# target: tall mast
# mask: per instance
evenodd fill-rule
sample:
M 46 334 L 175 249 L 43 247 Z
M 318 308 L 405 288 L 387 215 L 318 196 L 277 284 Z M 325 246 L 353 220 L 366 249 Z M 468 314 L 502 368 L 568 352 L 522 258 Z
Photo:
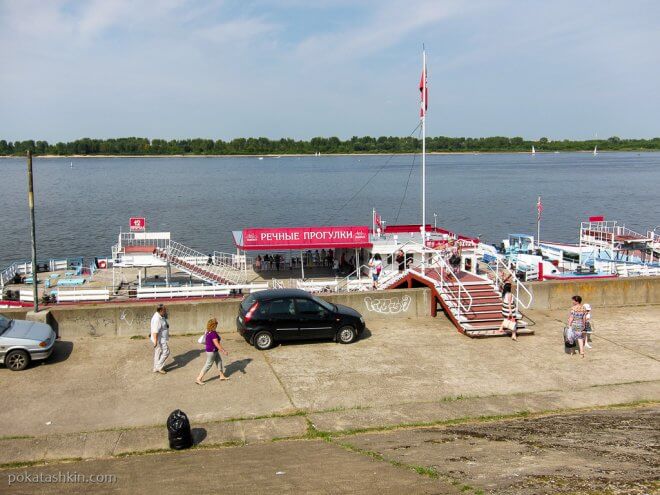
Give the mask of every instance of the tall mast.
M 422 224 L 421 228 L 422 242 L 422 246 L 425 246 L 426 238 L 425 225 L 426 227 L 426 214 L 425 193 L 426 189 L 425 182 L 426 150 L 425 141 L 426 132 L 425 127 L 425 122 L 427 106 L 427 89 L 426 56 L 425 49 L 423 49 L 423 55 L 422 92 L 421 114 L 422 134 Z M 424 273 L 425 263 L 425 253 L 422 251 L 422 261 L 421 265 L 422 273 Z
M 422 233 L 424 234 L 426 222 L 425 187 L 425 164 L 426 160 L 425 151 L 425 138 L 426 134 L 425 129 L 426 105 L 427 105 L 426 98 L 426 85 L 427 81 L 426 68 L 426 55 L 424 49 L 423 54 L 423 80 L 422 103 L 423 108 L 422 121 Z

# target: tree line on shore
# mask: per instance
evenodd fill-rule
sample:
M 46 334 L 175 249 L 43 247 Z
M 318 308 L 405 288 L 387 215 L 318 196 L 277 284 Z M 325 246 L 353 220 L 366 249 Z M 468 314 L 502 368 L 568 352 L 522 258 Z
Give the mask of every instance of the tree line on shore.
M 54 144 L 41 140 L 10 141 L 0 140 L 0 156 L 24 156 L 29 149 L 35 155 L 173 155 L 185 154 L 200 155 L 313 154 L 318 152 L 324 154 L 379 153 L 415 153 L 421 150 L 421 139 L 411 137 L 371 136 L 355 137 L 343 141 L 337 137 L 316 137 L 309 140 L 297 140 L 286 138 L 275 140 L 263 137 L 255 138 L 239 138 L 228 141 L 196 138 L 192 139 L 169 140 L 134 137 L 103 139 L 84 138 L 68 142 L 58 142 Z M 426 138 L 427 152 L 521 152 L 530 151 L 533 145 L 538 152 L 571 151 L 591 151 L 596 145 L 600 151 L 639 151 L 660 150 L 660 137 L 649 139 L 623 139 L 615 136 L 605 139 L 583 140 L 561 140 L 553 141 L 543 137 L 536 141 L 525 140 L 521 137 L 491 137 L 475 138 L 438 136 Z

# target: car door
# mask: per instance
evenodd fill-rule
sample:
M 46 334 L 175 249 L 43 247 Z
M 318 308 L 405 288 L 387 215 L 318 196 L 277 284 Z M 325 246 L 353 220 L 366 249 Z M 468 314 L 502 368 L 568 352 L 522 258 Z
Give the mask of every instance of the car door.
M 301 339 L 316 339 L 329 338 L 334 337 L 333 314 L 313 300 L 302 298 L 295 298 L 296 307 L 296 311 L 298 315 L 300 324 L 300 330 L 299 335 Z
M 270 301 L 269 310 L 269 320 L 274 336 L 276 340 L 292 340 L 297 338 L 299 331 L 299 325 L 293 298 L 281 298 Z

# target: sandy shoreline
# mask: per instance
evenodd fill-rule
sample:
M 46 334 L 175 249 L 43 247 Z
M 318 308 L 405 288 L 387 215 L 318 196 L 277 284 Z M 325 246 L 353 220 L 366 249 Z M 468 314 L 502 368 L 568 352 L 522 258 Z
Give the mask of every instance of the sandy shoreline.
M 77 154 L 73 155 L 33 155 L 34 158 L 45 159 L 50 159 L 65 158 L 69 159 L 86 158 L 203 158 L 237 158 L 244 157 L 248 158 L 253 157 L 275 158 L 294 157 L 317 157 L 311 153 L 306 154 L 220 154 L 216 155 L 184 154 L 173 154 L 169 155 L 159 154 L 129 155 L 96 154 L 84 155 Z M 427 152 L 427 155 L 493 155 L 504 154 L 531 155 L 530 151 L 521 151 L 461 152 L 446 152 Z M 394 155 L 407 156 L 418 155 L 421 153 L 415 153 L 403 152 L 401 153 L 330 153 L 319 156 L 322 157 L 347 156 L 389 156 Z M 599 154 L 604 153 L 651 153 L 660 151 L 652 150 L 622 150 L 620 151 L 599 151 Z M 558 154 L 579 153 L 592 153 L 592 151 L 587 150 L 583 151 L 560 151 Z M 536 154 L 557 154 L 555 151 L 536 151 Z M 17 156 L 9 155 L 7 156 L 0 156 L 0 159 L 5 158 L 25 158 L 22 156 Z

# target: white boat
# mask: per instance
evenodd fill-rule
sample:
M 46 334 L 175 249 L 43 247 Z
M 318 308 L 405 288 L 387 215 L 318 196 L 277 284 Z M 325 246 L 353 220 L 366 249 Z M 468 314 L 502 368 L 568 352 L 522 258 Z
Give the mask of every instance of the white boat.
M 261 157 L 258 157 L 258 160 L 262 160 L 265 158 Z
M 594 148 L 593 153 L 594 157 L 595 156 L 598 154 L 597 148 L 597 144 Z
M 534 146 L 532 146 L 531 154 L 534 155 L 536 154 L 536 151 Z

